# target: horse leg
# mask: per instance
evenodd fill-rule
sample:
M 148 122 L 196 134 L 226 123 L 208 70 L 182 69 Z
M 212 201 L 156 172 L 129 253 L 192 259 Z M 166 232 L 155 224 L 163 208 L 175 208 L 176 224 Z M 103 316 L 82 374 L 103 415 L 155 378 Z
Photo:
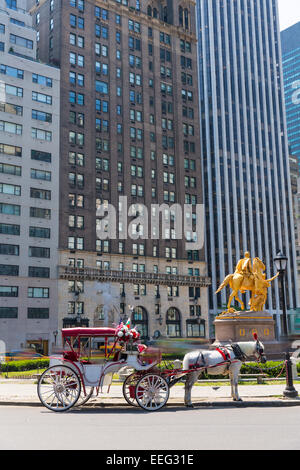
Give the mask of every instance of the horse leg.
M 236 295 L 236 297 L 235 297 L 238 302 L 240 303 L 242 311 L 243 310 L 245 310 L 245 306 L 242 300 Z
M 234 401 L 242 401 L 242 400 L 238 393 L 238 379 L 241 366 L 241 362 L 237 362 L 239 363 L 232 364 L 229 369 L 230 378 L 231 386 L 231 395 Z
M 185 384 L 185 393 L 184 402 L 187 407 L 192 408 L 194 408 L 193 407 L 191 399 L 191 394 L 192 388 L 197 379 L 199 375 L 199 372 L 194 372 L 187 374 L 187 376 Z

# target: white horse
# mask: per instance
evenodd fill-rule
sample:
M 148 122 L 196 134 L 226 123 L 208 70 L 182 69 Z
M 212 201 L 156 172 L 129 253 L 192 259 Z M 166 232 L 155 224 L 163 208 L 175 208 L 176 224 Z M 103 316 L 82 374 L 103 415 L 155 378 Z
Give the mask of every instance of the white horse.
M 191 399 L 191 392 L 192 388 L 202 371 L 196 370 L 192 372 L 193 369 L 201 368 L 206 369 L 209 375 L 229 375 L 231 384 L 231 395 L 234 401 L 242 401 L 238 393 L 238 379 L 242 363 L 244 361 L 252 356 L 259 362 L 265 363 L 267 359 L 264 353 L 264 346 L 257 338 L 257 334 L 253 334 L 255 341 L 234 343 L 221 348 L 222 353 L 217 349 L 213 351 L 207 350 L 198 350 L 187 353 L 184 358 L 182 369 L 185 371 L 189 370 L 192 371 L 188 373 L 185 385 L 185 405 L 188 407 L 193 407 Z

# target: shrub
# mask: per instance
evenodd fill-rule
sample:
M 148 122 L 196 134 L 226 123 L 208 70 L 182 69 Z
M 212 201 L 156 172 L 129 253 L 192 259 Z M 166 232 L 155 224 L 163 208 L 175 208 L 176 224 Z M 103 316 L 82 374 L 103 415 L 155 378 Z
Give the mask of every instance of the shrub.
M 49 367 L 49 359 L 31 359 L 33 360 L 28 360 L 12 361 L 0 364 L 0 371 L 3 372 L 16 372 L 33 370 L 46 368 Z

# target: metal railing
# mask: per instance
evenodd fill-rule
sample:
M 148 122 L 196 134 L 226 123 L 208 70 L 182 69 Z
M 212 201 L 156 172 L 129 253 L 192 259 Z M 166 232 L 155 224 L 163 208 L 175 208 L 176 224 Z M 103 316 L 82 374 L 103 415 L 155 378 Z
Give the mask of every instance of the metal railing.
M 58 268 L 58 275 L 60 279 L 67 279 L 71 280 L 75 279 L 107 281 L 114 282 L 142 284 L 149 284 L 164 285 L 206 287 L 210 285 L 210 278 L 203 276 L 198 276 L 180 275 L 143 272 L 124 271 L 114 270 L 105 270 L 97 268 L 89 267 L 80 268 L 60 265 Z

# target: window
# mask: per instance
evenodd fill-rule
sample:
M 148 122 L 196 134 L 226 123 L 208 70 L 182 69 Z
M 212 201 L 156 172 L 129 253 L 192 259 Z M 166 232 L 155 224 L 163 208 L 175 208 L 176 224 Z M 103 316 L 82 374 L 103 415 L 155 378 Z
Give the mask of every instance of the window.
M 0 111 L 20 116 L 24 115 L 23 114 L 23 107 L 21 106 L 10 103 L 4 102 L 0 102 Z
M 49 288 L 39 287 L 28 287 L 28 298 L 49 298 Z
M 102 81 L 96 80 L 95 84 L 96 88 L 96 91 L 104 94 L 108 94 L 108 83 Z
M 18 297 L 18 287 L 14 286 L 0 286 L 0 297 Z
M 31 159 L 34 160 L 50 163 L 51 163 L 51 153 L 41 151 L 37 150 L 31 150 Z
M 28 271 L 28 275 L 29 277 L 48 278 L 50 277 L 50 268 L 46 267 L 37 267 L 29 266 Z
M 5 65 L 6 64 L 0 64 L 0 73 L 11 76 L 17 78 L 23 79 L 24 77 L 24 71 L 20 69 Z
M 37 308 L 29 307 L 27 310 L 27 318 L 30 319 L 48 319 L 49 317 L 49 308 L 40 308 L 42 307 Z
M 11 145 L 0 143 L 0 153 L 6 154 L 9 155 L 21 157 L 22 155 L 22 148 Z
M 30 188 L 30 196 L 31 198 L 35 198 L 47 200 L 51 200 L 51 191 L 49 190 L 45 190 L 37 188 Z
M 32 91 L 32 100 L 35 101 L 42 103 L 48 104 L 51 105 L 52 103 L 52 97 L 49 95 L 44 94 L 34 91 Z
M 21 186 L 10 184 L 0 183 L 0 193 L 11 195 L 20 196 L 21 194 Z
M 24 47 L 28 49 L 33 49 L 33 41 L 25 38 L 23 37 L 17 36 L 13 34 L 10 34 L 10 43 L 19 46 Z
M 16 87 L 12 85 L 5 84 L 5 93 L 8 94 L 19 97 L 23 97 L 23 89 L 24 88 Z
M 19 245 L 4 244 L 0 244 L 0 255 L 8 255 L 19 256 Z
M 52 114 L 37 110 L 33 109 L 32 110 L 32 119 L 39 120 L 45 122 L 52 122 Z
M 14 134 L 21 135 L 22 135 L 22 131 L 23 127 L 22 125 L 4 121 L 0 121 L 0 131 L 2 131 Z
M 8 164 L 0 163 L 0 173 L 8 174 L 10 175 L 21 176 L 22 168 L 19 166 Z
M 181 318 L 179 310 L 173 307 L 171 307 L 167 312 L 166 316 L 167 336 L 170 337 L 181 337 Z
M 42 129 L 34 128 L 32 128 L 31 133 L 32 138 L 40 140 L 48 141 L 48 142 L 52 141 L 52 132 L 50 131 L 46 131 Z
M 50 228 L 47 228 L 30 226 L 29 229 L 29 235 L 30 237 L 43 238 L 50 239 Z
M 18 316 L 18 307 L 0 307 L 0 318 L 17 318 Z
M 0 214 L 3 214 L 20 216 L 21 212 L 21 206 L 19 205 L 12 204 L 0 203 Z
M 19 235 L 20 235 L 20 225 L 1 223 L 0 224 L 0 234 Z
M 31 257 L 46 258 L 50 258 L 50 248 L 38 247 L 29 247 L 28 256 Z
M 39 218 L 41 218 L 49 220 L 51 219 L 51 209 L 47 209 L 34 207 L 30 207 L 30 217 Z
M 31 169 L 31 178 L 34 179 L 38 179 L 46 181 L 51 181 L 51 172 L 43 170 Z
M 0 275 L 13 276 L 19 276 L 19 266 L 13 265 L 7 265 L 1 264 L 0 267 Z

